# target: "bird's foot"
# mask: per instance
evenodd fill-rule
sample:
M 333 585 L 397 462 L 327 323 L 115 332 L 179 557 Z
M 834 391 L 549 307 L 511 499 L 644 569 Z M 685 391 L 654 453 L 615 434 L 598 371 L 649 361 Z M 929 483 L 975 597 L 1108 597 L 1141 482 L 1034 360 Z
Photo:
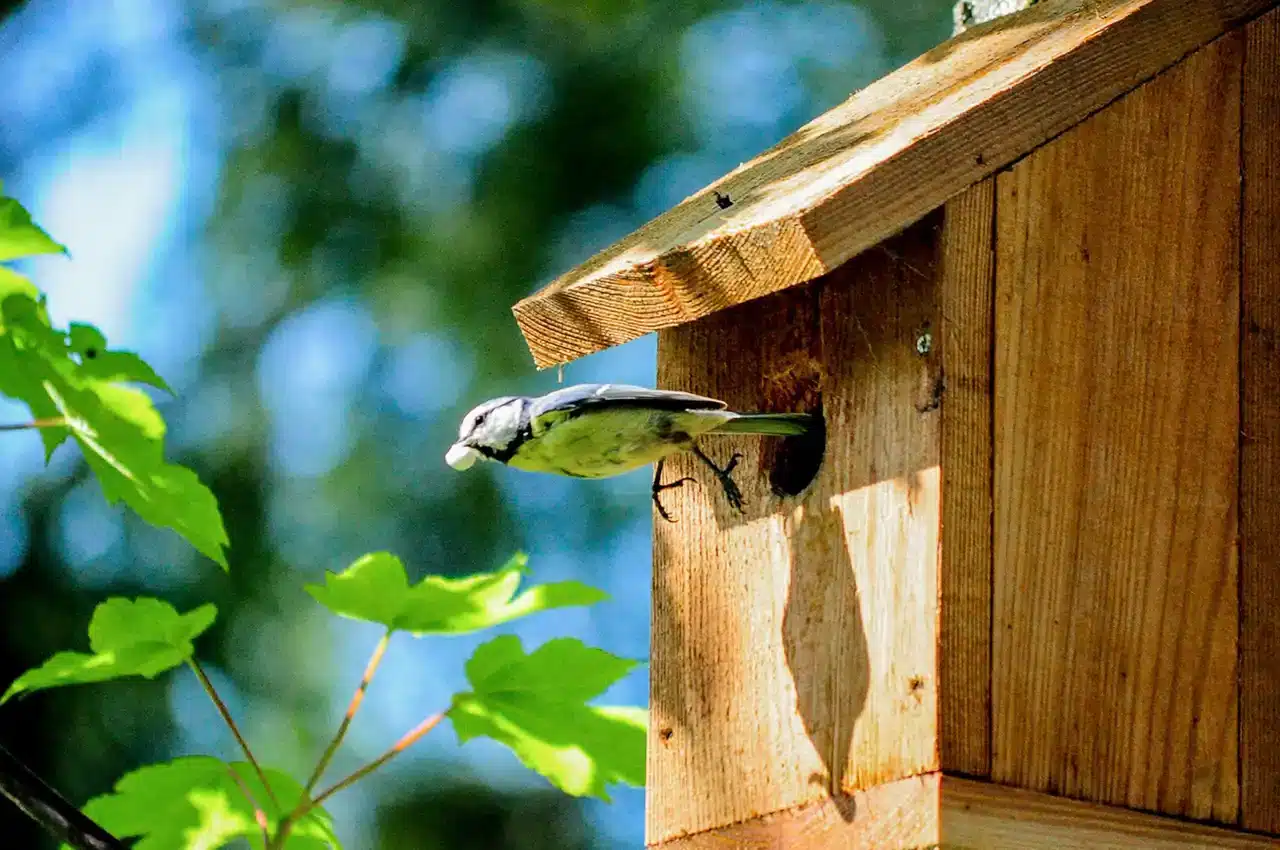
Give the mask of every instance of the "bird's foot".
M 660 493 L 666 490 L 679 488 L 686 482 L 692 482 L 697 483 L 693 477 L 684 477 L 668 483 L 660 483 L 665 460 L 659 460 L 656 465 L 652 488 L 652 500 L 661 517 L 668 522 L 675 522 L 661 503 Z
M 730 505 L 742 514 L 744 501 L 741 490 L 732 478 L 732 473 L 743 456 L 735 452 L 725 467 L 721 468 L 698 448 L 695 446 L 693 451 L 715 474 Z

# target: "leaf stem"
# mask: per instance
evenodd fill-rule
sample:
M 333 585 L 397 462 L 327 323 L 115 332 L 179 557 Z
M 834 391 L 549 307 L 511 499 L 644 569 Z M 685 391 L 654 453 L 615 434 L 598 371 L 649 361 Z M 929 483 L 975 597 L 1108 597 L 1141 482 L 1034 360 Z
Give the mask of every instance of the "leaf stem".
M 0 424 L 0 431 L 13 431 L 61 427 L 67 427 L 67 420 L 63 417 L 54 417 L 50 418 L 36 419 L 26 423 L 8 424 Z
M 441 712 L 427 718 L 403 736 L 389 749 L 376 759 L 362 767 L 318 794 L 311 802 L 311 806 L 319 805 L 325 800 L 376 770 L 415 743 L 443 720 L 445 714 Z
M 264 771 L 256 759 L 226 706 L 219 696 L 199 663 L 193 657 L 186 660 L 189 664 L 235 738 L 249 762 L 254 769 L 263 785 L 265 790 L 273 805 L 279 810 L 280 805 L 273 792 Z
M 389 749 L 380 756 L 327 788 L 312 799 L 303 799 L 294 810 L 281 820 L 274 842 L 269 848 L 282 847 L 293 825 L 315 807 L 319 806 L 327 799 L 373 772 L 412 745 L 438 725 L 445 718 L 445 712 L 440 712 L 427 718 L 403 736 Z
M 388 646 L 392 631 L 388 630 L 381 638 L 375 647 L 366 667 L 362 678 L 351 700 L 341 723 L 305 785 L 305 792 L 309 795 L 322 776 L 340 745 L 362 703 L 364 696 Z
M 248 786 L 231 765 L 227 765 L 227 770 L 233 780 L 253 807 L 255 819 L 261 831 L 265 848 L 270 845 L 271 837 L 267 815 L 255 798 Z

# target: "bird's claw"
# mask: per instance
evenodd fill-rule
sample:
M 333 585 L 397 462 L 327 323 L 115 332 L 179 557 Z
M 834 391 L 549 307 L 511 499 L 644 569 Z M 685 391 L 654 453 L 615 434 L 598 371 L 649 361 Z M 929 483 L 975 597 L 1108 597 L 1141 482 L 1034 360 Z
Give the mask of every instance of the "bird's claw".
M 728 463 L 722 469 L 695 445 L 694 453 L 708 466 L 713 470 L 730 505 L 740 513 L 743 513 L 743 495 L 740 489 L 732 477 L 732 473 L 744 456 L 736 452 L 732 455 Z
M 684 477 L 665 484 L 660 481 L 664 463 L 662 459 L 656 465 L 651 494 L 653 502 L 660 516 L 668 522 L 673 523 L 677 522 L 670 515 L 662 504 L 660 498 L 660 493 L 666 490 L 678 488 L 687 482 L 697 483 L 693 477 Z
M 722 470 L 718 471 L 717 475 L 727 500 L 739 513 L 743 513 L 743 497 L 740 489 L 731 476 L 731 472 L 735 469 L 742 457 L 740 453 L 734 453 L 726 466 Z

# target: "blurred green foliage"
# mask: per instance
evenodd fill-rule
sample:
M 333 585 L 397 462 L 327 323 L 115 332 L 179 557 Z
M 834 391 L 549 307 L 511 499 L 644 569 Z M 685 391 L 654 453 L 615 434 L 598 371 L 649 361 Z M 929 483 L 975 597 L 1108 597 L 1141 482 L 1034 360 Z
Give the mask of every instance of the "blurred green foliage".
M 66 539 L 84 493 L 85 466 L 63 462 L 22 489 L 23 553 L 18 567 L 0 580 L 0 683 L 75 640 L 94 605 L 108 594 L 160 594 L 182 611 L 212 600 L 221 614 L 208 639 L 218 671 L 250 718 L 248 734 L 273 742 L 263 760 L 293 768 L 315 758 L 353 681 L 348 645 L 361 660 L 377 635 L 355 639 L 296 602 L 299 583 L 376 548 L 410 553 L 416 569 L 458 575 L 494 567 L 512 548 L 560 552 L 563 566 L 537 580 L 579 578 L 617 590 L 605 620 L 574 621 L 612 637 L 599 642 L 622 655 L 644 656 L 647 603 L 647 482 L 566 484 L 493 473 L 457 475 L 440 462 L 462 412 L 489 395 L 550 389 L 555 374 L 535 374 L 508 309 L 516 300 L 885 72 L 945 39 L 951 20 L 948 0 L 869 0 L 847 3 L 597 0 L 165 0 L 171 27 L 164 37 L 209 107 L 195 114 L 192 137 L 212 163 L 177 228 L 189 257 L 162 286 L 199 294 L 202 338 L 186 379 L 164 372 L 178 394 L 163 410 L 181 463 L 193 467 L 221 501 L 235 569 L 225 576 L 127 515 L 106 515 L 115 537 L 87 556 L 72 558 Z M 488 788 L 469 766 L 448 762 L 407 767 L 372 791 L 352 845 L 388 848 L 572 848 L 610 845 L 581 806 L 533 787 Z M 0 739 L 73 800 L 89 799 L 131 769 L 190 747 L 200 724 L 180 715 L 182 685 L 167 695 L 144 681 L 104 689 L 64 689 L 7 707 Z M 41 104 L 40 140 L 0 152 L 0 176 L 12 182 L 27 157 L 56 145 L 120 95 L 109 56 L 50 50 L 80 60 L 75 73 L 38 66 L 32 79 L 61 81 L 62 90 Z M 643 348 L 568 368 L 568 380 L 653 378 Z M 51 32 L 66 30 L 92 7 L 59 0 L 0 0 L 0 22 L 49 9 Z M 344 436 L 340 450 L 295 464 L 290 446 L 316 437 L 335 410 Z M 47 847 L 20 815 L 0 806 L 0 832 L 14 847 Z M 620 844 L 642 843 L 635 803 Z M 178 72 L 142 56 L 157 82 Z M 313 360 L 329 366 L 328 380 L 314 378 Z

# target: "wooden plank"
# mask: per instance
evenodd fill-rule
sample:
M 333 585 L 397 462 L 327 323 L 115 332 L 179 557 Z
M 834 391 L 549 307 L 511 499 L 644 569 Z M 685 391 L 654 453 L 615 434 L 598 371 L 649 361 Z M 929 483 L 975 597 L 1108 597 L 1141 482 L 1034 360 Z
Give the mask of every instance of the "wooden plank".
M 961 191 L 1071 127 L 1122 94 L 1238 24 L 1273 7 L 1277 0 L 1047 0 L 1028 10 L 963 34 L 860 92 L 772 148 L 517 305 L 514 314 L 538 366 L 545 368 L 662 328 L 671 327 L 819 276 L 904 228 Z M 733 202 L 722 210 L 715 193 Z
M 1070 796 L 1228 823 L 1238 816 L 1237 607 L 1236 535 L 1239 307 L 1239 123 L 1242 35 L 1238 32 L 1219 40 L 1024 160 L 998 178 L 997 209 L 994 592 L 992 777 L 998 781 Z
M 1280 841 L 1263 836 L 1253 835 L 1093 803 L 1071 800 L 979 781 L 945 777 L 941 781 L 942 848 L 994 850 L 1174 850 L 1257 850 L 1280 848 Z
M 1280 833 L 1280 530 L 1280 13 L 1277 9 L 1246 28 L 1243 127 L 1243 227 L 1240 518 L 1241 629 L 1241 816 L 1244 827 Z
M 939 217 L 934 215 L 834 275 L 822 290 L 821 315 L 827 388 L 823 399 L 829 432 L 826 460 L 830 490 L 820 494 L 826 514 L 845 534 L 836 568 L 851 574 L 841 606 L 853 611 L 865 634 L 865 646 L 857 643 L 855 629 L 846 629 L 842 650 L 852 673 L 852 657 L 864 657 L 870 665 L 863 680 L 840 674 L 841 688 L 857 690 L 864 707 L 851 730 L 843 717 L 834 760 L 845 759 L 842 774 L 834 788 L 847 792 L 937 768 L 939 544 L 941 488 L 941 410 L 934 407 L 940 357 L 934 352 L 922 357 L 916 348 L 923 333 L 938 326 L 936 272 Z M 816 646 L 832 639 L 825 624 L 844 621 L 845 614 L 804 623 L 803 635 Z M 805 611 L 804 597 L 820 593 L 825 580 L 812 565 L 796 578 L 814 587 L 795 601 L 798 615 Z
M 800 498 L 782 500 L 770 493 L 769 472 L 779 447 L 758 438 L 723 438 L 707 447 L 722 463 L 733 450 L 745 455 L 736 475 L 747 501 L 745 515 L 730 513 L 715 485 L 691 456 L 668 464 L 669 476 L 693 475 L 703 483 L 667 494 L 666 504 L 679 523 L 655 522 L 648 841 L 665 841 L 937 767 L 937 566 L 939 511 L 939 411 L 928 409 L 937 357 L 917 354 L 917 338 L 930 323 L 936 326 L 933 277 L 937 235 L 936 218 L 816 283 L 659 335 L 659 385 L 723 397 L 734 409 L 809 409 L 820 397 L 828 426 L 827 452 L 818 477 Z
M 716 483 L 692 457 L 676 457 L 666 464 L 667 480 L 693 475 L 700 484 L 662 493 L 663 504 L 678 523 L 670 524 L 655 516 L 647 792 L 647 841 L 656 842 L 821 798 L 826 792 L 827 758 L 836 722 L 832 713 L 810 721 L 818 726 L 814 741 L 808 737 L 780 623 L 787 617 L 793 551 L 820 544 L 822 540 L 787 540 L 786 514 L 778 514 L 762 470 L 762 438 L 725 438 L 706 443 L 708 454 L 723 464 L 734 450 L 745 455 L 734 475 L 744 494 L 750 523 L 732 519 Z M 802 383 L 818 380 L 808 360 L 808 347 L 816 337 L 816 292 L 801 288 L 659 336 L 657 385 L 712 394 L 739 409 L 799 409 L 795 406 L 763 404 L 763 375 L 791 362 Z M 799 679 L 833 668 L 834 634 Z M 809 710 L 840 711 L 830 693 L 830 704 Z M 838 582 L 832 596 L 841 599 Z
M 992 383 L 994 259 L 994 178 L 988 178 L 946 204 L 941 239 L 938 344 L 943 363 L 941 452 L 942 458 L 942 542 L 940 578 L 938 698 L 941 766 L 944 770 L 983 777 L 990 773 L 990 728 L 992 560 Z
M 1054 797 L 1040 793 L 934 773 L 887 783 L 838 800 L 824 801 L 658 844 L 662 850 L 802 850 L 937 850 L 1098 850 L 1276 850 L 1280 840 L 1097 804 Z
M 939 797 L 940 775 L 935 773 L 888 783 L 836 800 L 829 799 L 771 815 L 677 839 L 657 845 L 665 850 L 837 850 L 864 850 L 869 847 L 890 850 L 921 850 L 939 847 Z

